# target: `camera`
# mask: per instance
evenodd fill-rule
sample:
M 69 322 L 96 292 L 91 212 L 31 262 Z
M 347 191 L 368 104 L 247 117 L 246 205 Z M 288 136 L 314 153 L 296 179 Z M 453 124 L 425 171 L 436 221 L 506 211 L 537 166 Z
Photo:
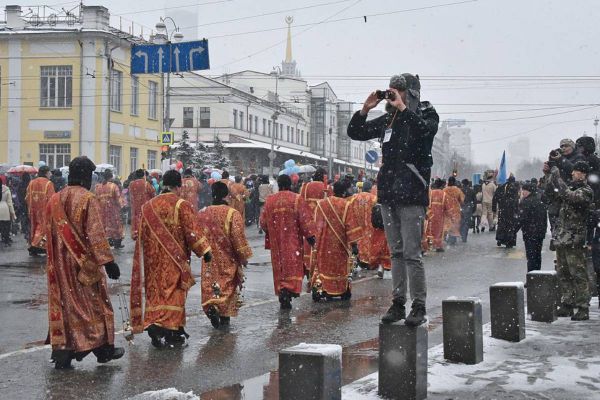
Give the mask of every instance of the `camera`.
M 549 155 L 549 159 L 551 160 L 555 159 L 560 158 L 562 154 L 562 150 L 560 148 L 558 149 L 552 150 Z
M 379 100 L 389 99 L 390 100 L 395 100 L 395 93 L 389 90 L 376 90 L 376 95 Z

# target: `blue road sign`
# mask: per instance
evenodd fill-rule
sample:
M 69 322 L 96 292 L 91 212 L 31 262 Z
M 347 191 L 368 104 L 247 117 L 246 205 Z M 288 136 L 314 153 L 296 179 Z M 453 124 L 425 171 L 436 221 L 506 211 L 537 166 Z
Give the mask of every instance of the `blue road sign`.
M 198 41 L 166 44 L 158 45 L 134 45 L 131 49 L 131 74 L 146 74 L 176 72 L 183 72 L 210 69 L 208 44 L 207 40 Z
M 375 163 L 378 160 L 379 156 L 377 151 L 375 150 L 370 150 L 366 152 L 365 157 L 366 161 L 371 164 Z
M 174 141 L 174 133 L 172 132 L 163 132 L 161 133 L 161 137 L 160 144 L 163 145 L 173 145 Z

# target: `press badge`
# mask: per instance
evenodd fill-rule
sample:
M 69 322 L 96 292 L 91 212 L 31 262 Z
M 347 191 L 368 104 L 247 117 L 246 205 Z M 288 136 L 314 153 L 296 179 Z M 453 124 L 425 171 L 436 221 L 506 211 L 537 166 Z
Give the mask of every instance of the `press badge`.
M 387 143 L 391 138 L 391 137 L 393 130 L 390 128 L 389 128 L 385 130 L 384 135 L 383 143 Z

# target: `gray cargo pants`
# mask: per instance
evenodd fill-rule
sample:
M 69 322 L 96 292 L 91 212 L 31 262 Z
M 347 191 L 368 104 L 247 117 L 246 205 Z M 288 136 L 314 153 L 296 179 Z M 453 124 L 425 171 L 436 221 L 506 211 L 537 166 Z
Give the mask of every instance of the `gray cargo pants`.
M 395 206 L 381 205 L 386 239 L 391 252 L 393 295 L 394 300 L 398 300 L 404 304 L 406 300 L 407 288 L 409 284 L 411 297 L 414 302 L 426 303 L 426 281 L 421 252 L 421 243 L 423 224 L 425 216 L 425 208 L 421 206 Z

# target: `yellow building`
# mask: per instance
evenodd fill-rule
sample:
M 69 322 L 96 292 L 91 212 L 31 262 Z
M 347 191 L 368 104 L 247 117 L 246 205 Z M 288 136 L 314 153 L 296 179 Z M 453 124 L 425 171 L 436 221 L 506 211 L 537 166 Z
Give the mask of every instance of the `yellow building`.
M 144 43 L 143 39 L 109 26 L 109 10 L 100 6 L 82 6 L 70 13 L 54 14 L 43 8 L 28 9 L 28 13 L 23 13 L 20 6 L 5 6 L 6 21 L 0 23 L 0 163 L 37 165 L 42 160 L 53 169 L 67 165 L 71 159 L 79 155 L 86 155 L 97 164 L 104 163 L 114 164 L 117 174 L 125 176 L 137 168 L 157 168 L 160 164 L 160 147 L 156 142 L 162 126 L 162 79 L 160 75 L 130 75 L 130 57 L 132 44 Z

